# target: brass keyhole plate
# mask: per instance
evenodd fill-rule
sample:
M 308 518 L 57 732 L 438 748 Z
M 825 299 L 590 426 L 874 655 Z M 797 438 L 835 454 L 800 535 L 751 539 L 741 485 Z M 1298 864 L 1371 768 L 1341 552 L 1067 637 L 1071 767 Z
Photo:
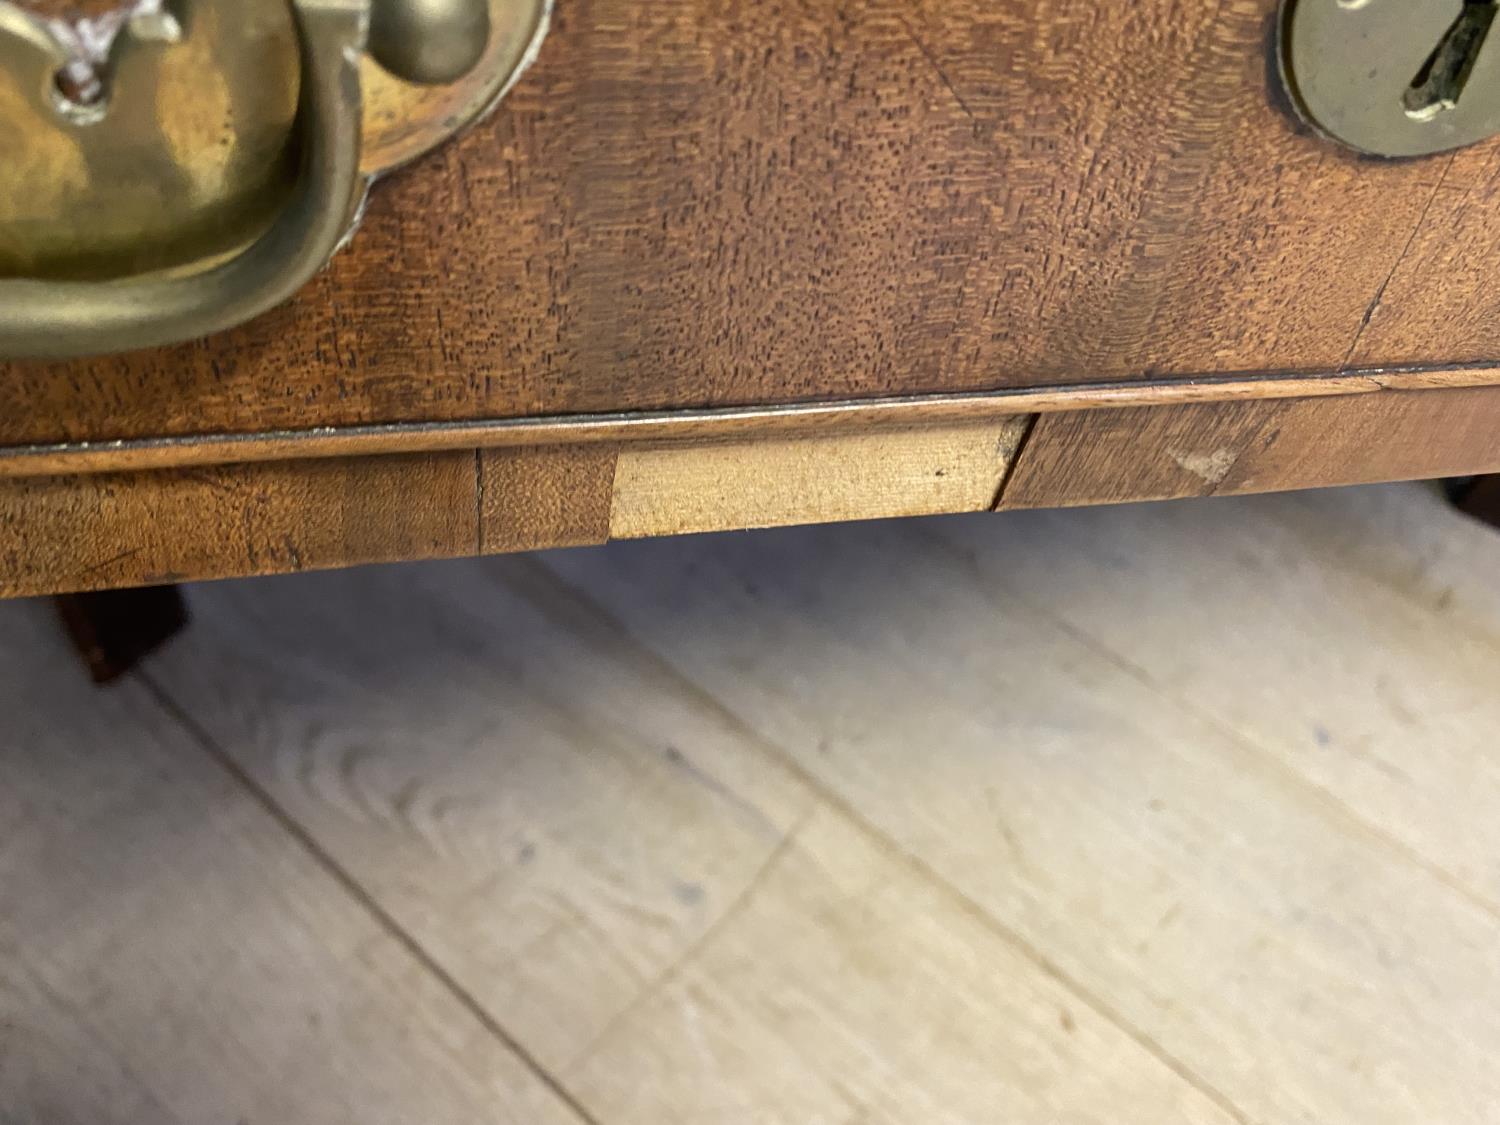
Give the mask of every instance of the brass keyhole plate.
M 1299 113 L 1319 132 L 1360 152 L 1391 157 L 1421 156 L 1465 146 L 1500 133 L 1500 26 L 1494 26 L 1494 0 L 1284 0 L 1279 27 L 1278 58 L 1283 81 Z

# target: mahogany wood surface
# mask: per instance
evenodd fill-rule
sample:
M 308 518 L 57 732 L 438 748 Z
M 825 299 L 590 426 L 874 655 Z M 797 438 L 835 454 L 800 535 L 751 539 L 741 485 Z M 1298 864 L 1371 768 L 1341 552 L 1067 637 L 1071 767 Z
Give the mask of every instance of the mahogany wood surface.
M 1500 472 L 1500 386 L 1112 409 L 794 435 L 728 441 L 606 442 L 0 480 L 0 597 L 271 573 L 413 559 L 572 546 L 643 535 L 939 512 L 1066 506 Z
M 445 454 L 262 464 L 216 468 L 24 479 L 0 484 L 0 597 L 149 585 L 478 553 L 474 453 Z
M 291 305 L 213 340 L 94 362 L 0 365 L 0 445 L 794 401 L 1245 372 L 1333 373 L 1348 365 L 1487 363 L 1497 355 L 1496 301 L 1484 267 L 1500 232 L 1493 205 L 1495 145 L 1432 160 L 1379 162 L 1350 155 L 1307 133 L 1280 102 L 1268 69 L 1275 0 L 1101 4 L 1085 0 L 768 0 L 750 6 L 722 0 L 568 0 L 538 61 L 491 122 L 379 187 L 358 240 Z
M 1480 474 L 1500 470 L 1500 387 L 1386 393 L 1356 397 L 1190 405 L 1151 409 L 1125 409 L 1041 416 L 1008 483 L 1001 508 L 1035 508 L 1164 499 Z
M 487 554 L 604 543 L 609 537 L 613 482 L 618 452 L 614 445 L 596 444 L 478 451 L 479 552 Z

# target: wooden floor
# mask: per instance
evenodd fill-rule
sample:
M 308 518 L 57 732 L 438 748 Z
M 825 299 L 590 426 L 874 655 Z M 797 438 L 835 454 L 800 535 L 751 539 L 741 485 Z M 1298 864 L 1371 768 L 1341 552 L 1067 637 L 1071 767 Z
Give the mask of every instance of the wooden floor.
M 99 692 L 84 684 L 43 603 L 0 605 L 0 1120 L 7 1125 L 374 1123 L 848 1123 L 1497 1122 L 1500 1110 L 1500 536 L 1449 511 L 1429 487 L 1413 485 L 1293 496 L 796 529 L 194 588 L 192 631 L 130 682 Z

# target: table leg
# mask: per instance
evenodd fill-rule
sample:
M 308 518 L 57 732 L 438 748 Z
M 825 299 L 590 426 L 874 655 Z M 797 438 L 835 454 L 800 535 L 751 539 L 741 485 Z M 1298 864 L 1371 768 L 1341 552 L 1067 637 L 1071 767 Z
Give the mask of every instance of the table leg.
M 186 605 L 179 586 L 165 586 L 56 596 L 54 602 L 67 631 L 95 683 L 104 684 L 124 675 L 142 659 L 183 629 L 189 620 Z

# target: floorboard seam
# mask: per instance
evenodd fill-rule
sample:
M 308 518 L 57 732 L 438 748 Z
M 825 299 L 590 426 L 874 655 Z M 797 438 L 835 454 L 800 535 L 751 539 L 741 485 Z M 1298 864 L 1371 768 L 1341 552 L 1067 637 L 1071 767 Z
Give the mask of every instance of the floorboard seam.
M 722 913 L 648 984 L 602 1027 L 563 1070 L 563 1074 L 572 1074 L 589 1060 L 614 1031 L 625 1024 L 628 1018 L 671 983 L 724 929 L 742 913 L 777 867 L 819 806 L 815 804 L 803 813 L 772 848 L 764 860 Z
M 230 775 L 364 911 L 453 997 L 491 1036 L 511 1052 L 537 1079 L 585 1125 L 602 1125 L 597 1118 L 433 956 L 389 913 L 351 873 L 321 847 L 314 836 L 274 798 L 270 792 L 238 764 L 217 741 L 146 669 L 131 673 L 202 750 Z
M 1075 997 L 1239 1125 L 1260 1125 L 1223 1093 L 1071 975 L 1018 932 L 984 908 L 925 861 L 879 829 L 850 804 L 769 739 L 765 738 L 737 713 L 634 636 L 618 618 L 548 566 L 555 584 L 596 615 L 599 621 L 663 675 L 741 734 L 753 751 L 803 784 L 823 805 L 847 821 L 881 850 L 951 899 L 961 911 L 1013 947 Z
M 1054 613 L 1011 591 L 1011 595 L 1033 612 L 1049 620 L 1060 630 L 1104 659 L 1159 698 L 1178 707 L 1185 714 L 1214 729 L 1255 762 L 1262 772 L 1276 776 L 1282 784 L 1316 800 L 1317 806 L 1399 858 L 1411 864 L 1499 923 L 1499 905 L 1348 804 L 1327 788 L 1288 765 L 1258 739 L 1189 700 L 1169 693 L 1143 668 Z

